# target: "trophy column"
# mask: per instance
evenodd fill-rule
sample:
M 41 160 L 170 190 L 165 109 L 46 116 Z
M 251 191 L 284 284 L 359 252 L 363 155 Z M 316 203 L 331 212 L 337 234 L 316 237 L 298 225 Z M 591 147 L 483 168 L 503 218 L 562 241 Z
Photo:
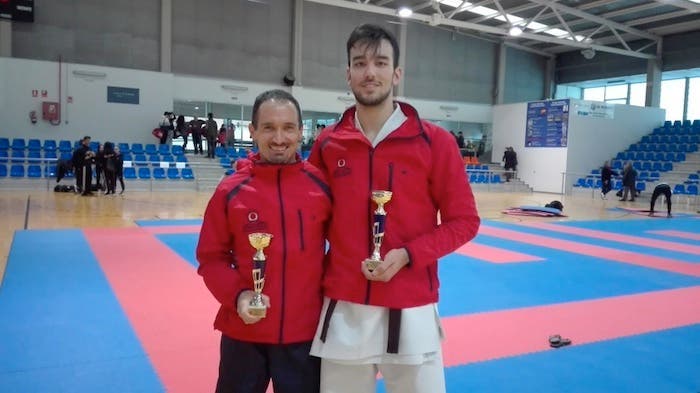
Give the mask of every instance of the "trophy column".
M 371 199 L 377 204 L 377 208 L 374 212 L 372 226 L 373 240 L 374 248 L 372 253 L 369 258 L 365 259 L 363 263 L 371 273 L 382 261 L 380 251 L 384 235 L 384 231 L 387 212 L 384 209 L 384 205 L 390 201 L 392 196 L 392 192 L 380 190 L 372 191 Z
M 263 301 L 262 292 L 264 286 L 265 278 L 266 257 L 263 252 L 264 248 L 269 246 L 272 236 L 271 234 L 265 233 L 252 233 L 248 235 L 250 244 L 257 250 L 253 258 L 253 268 L 252 272 L 255 294 L 249 305 L 249 313 L 252 315 L 263 318 L 266 316 L 266 307 Z

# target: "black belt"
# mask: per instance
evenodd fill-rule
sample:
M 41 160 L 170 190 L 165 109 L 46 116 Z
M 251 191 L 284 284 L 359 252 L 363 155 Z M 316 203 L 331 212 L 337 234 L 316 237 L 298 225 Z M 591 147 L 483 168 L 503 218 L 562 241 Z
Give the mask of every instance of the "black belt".
M 387 348 L 386 353 L 398 354 L 401 322 L 401 309 L 389 309 L 388 330 Z M 329 302 L 328 307 L 325 314 L 320 336 L 320 340 L 325 343 L 331 318 L 338 300 L 332 299 Z

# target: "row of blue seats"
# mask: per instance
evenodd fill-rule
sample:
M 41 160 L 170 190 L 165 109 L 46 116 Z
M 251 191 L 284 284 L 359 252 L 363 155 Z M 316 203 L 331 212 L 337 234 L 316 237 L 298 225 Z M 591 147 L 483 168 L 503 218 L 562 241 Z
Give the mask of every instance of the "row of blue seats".
M 681 195 L 698 196 L 698 184 L 676 184 L 673 188 L 673 194 Z M 586 178 L 579 178 L 573 186 L 577 188 L 586 188 L 599 189 L 602 187 L 602 183 L 600 179 Z M 642 181 L 637 181 L 635 188 L 640 192 L 646 190 L 646 182 Z M 613 180 L 612 187 L 613 190 L 618 190 L 622 189 L 622 180 Z
M 500 175 L 496 174 L 489 176 L 484 173 L 476 174 L 478 173 L 471 173 L 469 176 L 469 182 L 472 184 L 486 184 L 490 183 L 495 184 L 501 183 L 501 179 Z
M 124 178 L 129 179 L 170 179 L 174 180 L 179 179 L 183 179 L 190 180 L 195 178 L 191 168 L 182 168 L 182 170 L 173 167 L 169 168 L 155 168 L 151 171 L 150 167 L 130 168 L 124 168 Z M 15 164 L 10 166 L 9 171 L 5 164 L 0 164 L 0 177 L 24 178 L 25 176 L 31 178 L 55 178 L 57 171 L 56 166 L 52 165 L 47 166 L 33 165 L 27 166 L 25 171 L 25 165 Z M 65 177 L 69 178 L 73 177 L 73 172 L 68 172 Z
M 665 121 L 663 126 L 664 128 L 685 127 L 700 127 L 700 119 L 696 119 L 691 122 L 692 121 L 688 119 L 686 120 L 677 120 L 673 121 L 667 120 Z
M 615 161 L 623 162 L 630 161 L 654 161 L 663 163 L 682 162 L 686 160 L 686 153 L 666 153 L 658 152 L 660 153 L 646 152 L 619 152 L 611 164 L 613 166 Z
M 30 151 L 25 155 L 24 151 L 13 150 L 9 155 L 7 151 L 0 150 L 0 163 L 5 163 L 9 162 L 16 163 L 32 163 L 53 162 L 59 159 L 55 151 L 47 151 L 43 153 L 39 151 Z M 137 154 L 132 156 L 130 152 L 122 155 L 124 161 L 135 161 L 141 165 L 149 165 L 147 164 L 157 165 L 161 162 L 189 162 L 185 155 L 176 155 L 166 154 L 160 155 L 156 153 L 147 156 L 144 154 Z M 71 160 L 72 154 L 70 153 L 61 153 L 60 160 Z
M 636 143 L 631 145 L 627 150 L 629 152 L 684 152 L 688 153 L 690 152 L 694 152 L 698 150 L 698 143 Z
M 641 143 L 700 143 L 700 135 L 659 135 L 653 134 L 651 135 L 646 135 L 641 138 Z
M 647 171 L 643 170 L 638 172 L 637 179 L 641 181 L 656 181 L 660 179 L 660 172 L 656 171 Z M 595 179 L 600 179 L 600 170 L 593 170 L 590 175 L 586 176 L 586 179 L 590 178 Z M 612 180 L 615 181 L 615 179 Z
M 66 140 L 57 141 L 50 139 L 44 140 L 43 143 L 38 139 L 30 139 L 26 141 L 22 138 L 15 138 L 11 141 L 7 138 L 0 138 L 0 151 L 22 151 L 27 150 L 31 152 L 36 151 L 54 152 L 57 150 L 61 152 L 70 152 L 81 145 L 79 141 L 73 142 Z M 122 153 L 145 154 L 164 154 L 183 155 L 184 153 L 182 146 L 174 145 L 163 145 L 134 143 L 130 145 L 129 143 L 116 143 Z M 100 142 L 91 140 L 90 149 L 94 151 L 99 151 Z

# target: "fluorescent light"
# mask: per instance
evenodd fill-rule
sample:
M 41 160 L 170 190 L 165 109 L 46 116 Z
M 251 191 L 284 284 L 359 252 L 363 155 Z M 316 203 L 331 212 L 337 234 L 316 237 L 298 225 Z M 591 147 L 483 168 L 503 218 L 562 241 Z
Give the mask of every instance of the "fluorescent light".
M 221 85 L 221 88 L 224 90 L 236 92 L 241 92 L 248 91 L 248 87 L 243 86 L 229 85 Z
M 95 78 L 99 79 L 104 78 L 108 75 L 107 74 L 103 72 L 90 71 L 82 70 L 75 70 L 71 72 L 73 73 L 73 75 L 77 77 L 88 78 Z
M 401 7 L 398 11 L 398 16 L 404 18 L 410 17 L 413 13 L 412 9 L 411 9 L 407 7 Z
M 439 3 L 453 7 L 458 7 L 462 5 L 463 1 L 459 0 L 440 0 Z

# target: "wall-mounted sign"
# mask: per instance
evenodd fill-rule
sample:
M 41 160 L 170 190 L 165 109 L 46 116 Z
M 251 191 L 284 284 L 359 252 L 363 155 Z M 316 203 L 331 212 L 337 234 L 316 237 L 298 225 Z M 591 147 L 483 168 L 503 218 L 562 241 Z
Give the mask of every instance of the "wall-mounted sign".
M 531 102 L 527 104 L 526 132 L 525 147 L 566 147 L 568 140 L 568 126 L 570 103 L 568 99 L 564 100 L 558 100 Z
M 592 117 L 606 119 L 614 119 L 615 104 L 593 101 L 580 101 L 574 104 L 574 109 L 575 113 L 579 116 Z
M 123 87 L 107 86 L 107 102 L 114 103 L 139 104 L 140 89 Z

